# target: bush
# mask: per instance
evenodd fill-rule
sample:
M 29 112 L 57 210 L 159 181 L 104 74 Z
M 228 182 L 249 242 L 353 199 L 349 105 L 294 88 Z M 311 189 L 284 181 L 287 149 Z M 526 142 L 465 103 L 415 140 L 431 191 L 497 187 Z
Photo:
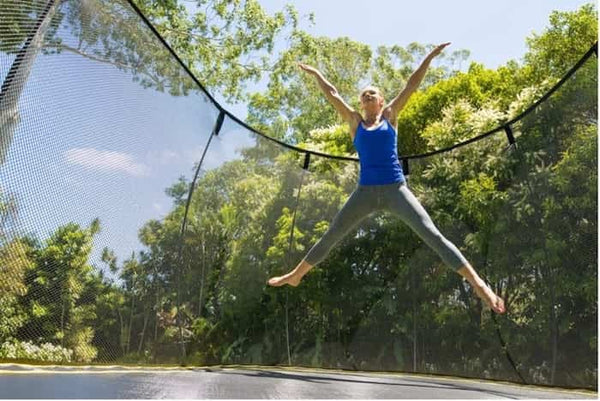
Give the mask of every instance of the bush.
M 63 363 L 66 362 L 71 362 L 73 353 L 73 351 L 60 346 L 56 346 L 50 343 L 45 343 L 39 346 L 30 342 L 6 341 L 0 347 L 0 359 L 24 359 L 40 361 L 57 362 Z

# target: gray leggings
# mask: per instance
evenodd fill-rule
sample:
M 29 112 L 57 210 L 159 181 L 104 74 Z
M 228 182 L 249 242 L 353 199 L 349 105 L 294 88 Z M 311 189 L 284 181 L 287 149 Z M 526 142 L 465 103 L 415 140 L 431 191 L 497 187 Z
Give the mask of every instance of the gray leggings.
M 354 191 L 332 221 L 328 230 L 324 235 L 309 251 L 304 260 L 311 265 L 315 265 L 323 260 L 334 246 L 351 230 L 356 227 L 358 223 L 377 210 L 388 210 L 396 214 L 430 247 L 437 253 L 447 265 L 456 270 L 466 265 L 467 261 L 458 248 L 441 234 L 422 205 L 409 189 L 405 183 L 396 183 L 387 185 L 359 185 Z

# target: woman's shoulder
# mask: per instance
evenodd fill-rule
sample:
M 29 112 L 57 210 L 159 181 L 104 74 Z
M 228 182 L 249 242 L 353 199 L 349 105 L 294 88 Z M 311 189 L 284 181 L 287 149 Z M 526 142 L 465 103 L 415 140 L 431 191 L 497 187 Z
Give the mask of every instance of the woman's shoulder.
M 362 120 L 362 116 L 358 112 L 354 111 L 351 116 L 351 119 L 347 122 L 349 125 L 350 131 L 350 135 L 353 142 L 354 140 L 357 132 Z
M 397 117 L 393 116 L 391 112 L 391 107 L 387 107 L 383 110 L 382 114 L 382 118 L 386 120 L 395 131 L 397 128 Z
M 361 122 L 362 122 L 362 117 L 359 112 L 354 111 L 351 116 L 350 120 L 348 121 L 347 121 L 350 126 L 352 132 L 355 132 L 358 128 L 359 127 Z

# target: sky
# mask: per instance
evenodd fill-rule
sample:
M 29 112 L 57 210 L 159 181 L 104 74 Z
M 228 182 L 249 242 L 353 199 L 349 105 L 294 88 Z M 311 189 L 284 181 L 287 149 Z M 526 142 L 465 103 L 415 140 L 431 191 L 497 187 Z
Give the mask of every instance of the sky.
M 534 33 L 541 34 L 549 24 L 549 17 L 552 11 L 573 11 L 591 1 L 581 0 L 421 0 L 416 1 L 396 0 L 361 1 L 351 0 L 258 0 L 269 14 L 282 10 L 285 4 L 291 4 L 303 15 L 314 13 L 316 22 L 311 26 L 305 19 L 301 26 L 312 35 L 334 38 L 345 36 L 376 48 L 381 45 L 398 45 L 405 47 L 413 42 L 424 44 L 436 44 L 451 42 L 448 52 L 465 49 L 472 53 L 463 67 L 467 67 L 472 60 L 493 69 L 511 60 L 520 61 L 527 50 L 526 39 Z M 216 96 L 226 109 L 243 118 L 247 114 L 245 105 L 233 105 Z M 193 10 L 193 2 L 186 2 L 188 9 Z
M 395 0 L 382 0 L 370 2 L 351 0 L 295 0 L 291 1 L 259 0 L 260 4 L 270 13 L 280 9 L 284 3 L 292 4 L 302 14 L 313 12 L 315 16 L 315 25 L 306 30 L 311 34 L 327 36 L 332 38 L 346 36 L 374 47 L 381 45 L 399 45 L 404 47 L 413 42 L 425 44 L 435 44 L 452 41 L 452 46 L 448 50 L 466 49 L 471 51 L 471 60 L 485 64 L 488 68 L 495 68 L 511 59 L 519 59 L 526 51 L 525 39 L 533 32 L 541 33 L 548 24 L 549 16 L 553 10 L 572 11 L 589 2 L 582 0 L 455 0 L 451 1 L 439 0 L 421 0 L 417 1 Z
M 17 202 L 17 217 L 10 227 L 15 235 L 33 234 L 43 240 L 53 233 L 57 227 L 74 222 L 85 228 L 97 217 L 100 221 L 100 232 L 95 236 L 91 262 L 103 269 L 100 257 L 103 248 L 107 247 L 115 252 L 120 263 L 134 251 L 142 250 L 138 240 L 138 230 L 151 219 L 162 219 L 172 208 L 173 200 L 164 192 L 182 176 L 191 181 L 195 165 L 200 159 L 219 111 L 201 94 L 192 91 L 188 96 L 176 96 L 143 87 L 130 74 L 111 65 L 86 58 L 65 50 L 59 54 L 37 54 L 18 104 L 18 124 L 5 125 L 0 121 L 0 138 L 12 136 L 4 162 L 0 162 L 0 201 L 10 197 Z M 219 138 L 213 141 L 203 165 L 203 169 L 210 169 L 239 157 L 238 148 L 254 145 L 253 138 L 226 122 Z M 64 44 L 73 48 L 78 47 L 79 37 L 73 37 L 66 18 L 58 33 Z M 4 80 L 15 57 L 0 52 L 0 83 Z M 140 34 L 148 34 L 150 45 L 159 43 L 144 25 L 139 23 Z M 235 136 L 237 146 L 226 145 L 229 136 Z M 63 9 L 79 3 L 74 0 L 62 4 Z M 163 50 L 171 62 L 176 63 L 167 51 Z

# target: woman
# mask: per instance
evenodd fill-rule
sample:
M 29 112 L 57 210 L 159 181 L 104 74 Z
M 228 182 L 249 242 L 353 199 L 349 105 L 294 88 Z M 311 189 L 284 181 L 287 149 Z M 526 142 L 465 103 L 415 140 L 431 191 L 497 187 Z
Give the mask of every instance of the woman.
M 384 106 L 384 99 L 378 88 L 371 86 L 366 87 L 360 94 L 360 106 L 363 111 L 362 115 L 351 107 L 342 99 L 334 86 L 326 80 L 320 72 L 313 67 L 300 63 L 299 67 L 316 78 L 320 88 L 336 110 L 349 125 L 352 139 L 360 160 L 360 178 L 358 186 L 335 217 L 326 233 L 312 248 L 294 270 L 282 276 L 271 278 L 267 283 L 272 286 L 280 286 L 287 284 L 296 287 L 304 275 L 315 265 L 323 260 L 334 245 L 340 241 L 348 232 L 371 213 L 378 210 L 389 210 L 396 214 L 417 233 L 424 242 L 440 255 L 444 262 L 452 268 L 472 285 L 477 295 L 495 312 L 500 314 L 505 312 L 504 301 L 492 291 L 478 275 L 456 246 L 446 239 L 438 230 L 425 210 L 407 186 L 397 154 L 397 116 L 421 82 L 432 59 L 451 43 L 444 43 L 433 50 L 409 79 L 405 88 L 389 104 Z

